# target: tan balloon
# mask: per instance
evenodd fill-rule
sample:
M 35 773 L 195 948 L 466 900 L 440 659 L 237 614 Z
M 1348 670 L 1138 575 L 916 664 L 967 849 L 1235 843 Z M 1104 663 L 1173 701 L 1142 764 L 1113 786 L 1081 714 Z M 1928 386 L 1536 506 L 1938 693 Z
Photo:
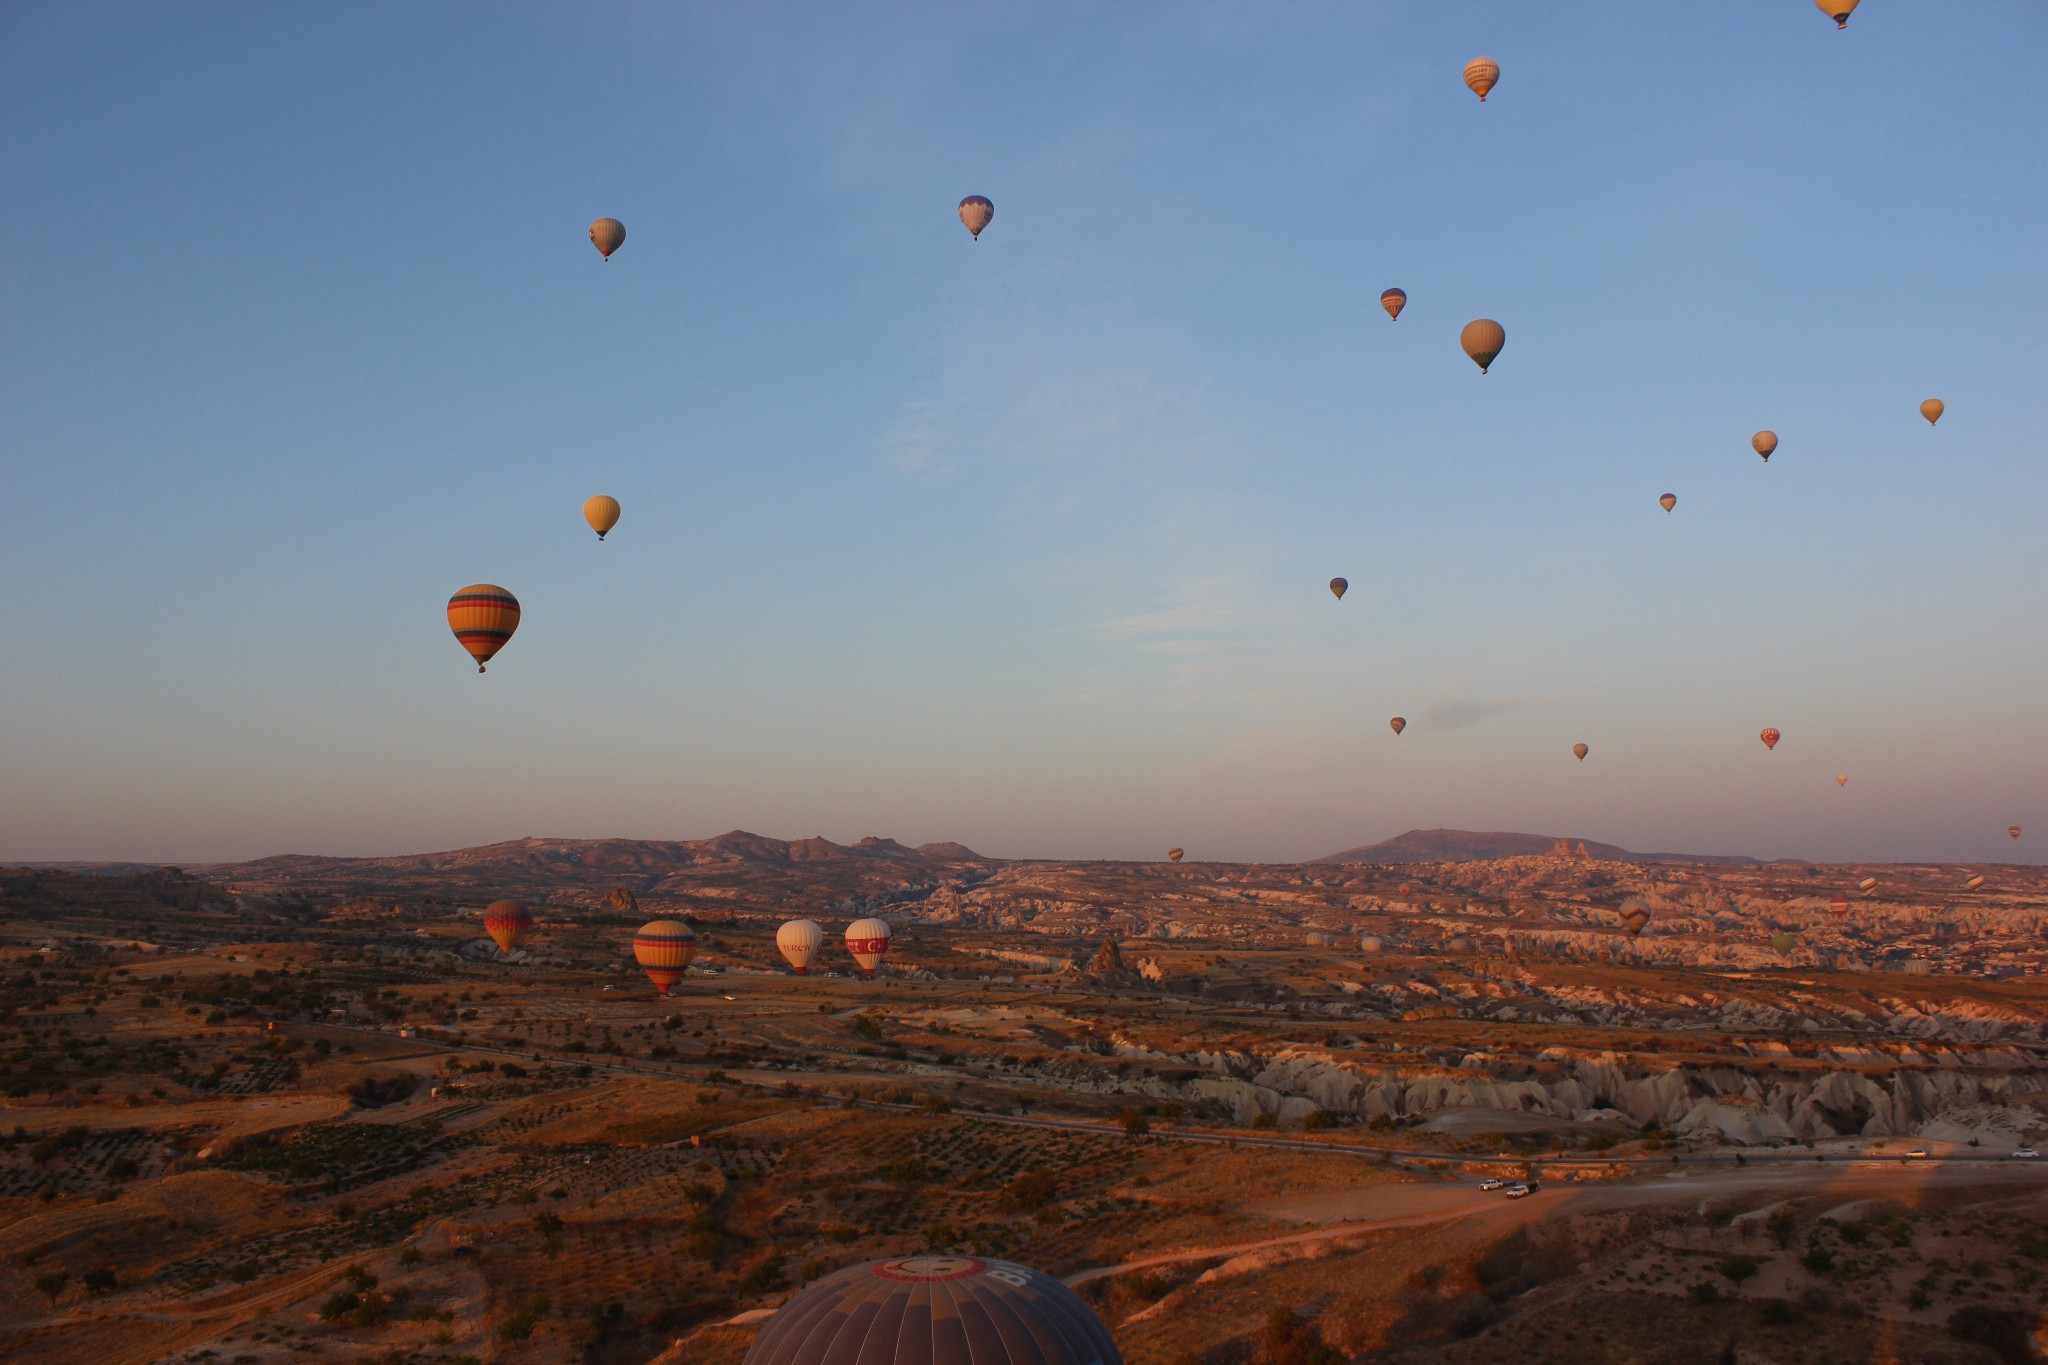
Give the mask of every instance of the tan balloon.
M 1390 719 L 1389 723 L 1392 730 L 1398 737 L 1405 730 L 1407 722 L 1403 717 L 1397 716 Z
M 1478 319 L 1468 323 L 1462 330 L 1460 341 L 1465 352 L 1485 373 L 1506 343 L 1504 328 L 1496 321 L 1489 319 Z
M 1572 746 L 1572 752 L 1579 761 L 1583 762 L 1589 752 L 1589 746 L 1584 743 L 1577 743 Z
M 1659 498 L 1659 503 L 1668 514 L 1672 511 L 1677 500 L 1674 494 L 1666 493 Z
M 1857 7 L 1860 0 L 1815 0 L 1816 7 L 1837 23 L 1838 29 L 1845 29 L 1850 15 Z
M 1936 424 L 1945 411 L 1945 404 L 1938 398 L 1930 398 L 1923 401 L 1920 405 L 1919 410 L 1921 414 L 1931 425 Z
M 593 221 L 589 228 L 590 240 L 606 260 L 621 246 L 626 237 L 626 229 L 619 220 L 607 216 Z
M 1849 777 L 1845 774 L 1838 774 L 1835 779 L 1839 787 L 1845 787 Z
M 620 504 L 613 498 L 603 495 L 596 495 L 586 500 L 583 506 L 583 514 L 601 542 L 618 521 L 621 513 Z
M 958 208 L 959 217 L 976 240 L 992 220 L 994 210 L 992 202 L 984 196 L 970 195 L 962 200 Z
M 1775 433 L 1769 430 L 1761 430 L 1752 437 L 1752 448 L 1767 462 L 1778 446 L 1778 439 Z
M 1483 103 L 1492 88 L 1497 84 L 1500 72 L 1497 62 L 1487 57 L 1480 57 L 1468 62 L 1464 70 L 1464 80 Z
M 824 936 L 821 926 L 811 920 L 793 920 L 780 925 L 776 937 L 777 948 L 798 974 L 804 974 L 821 946 Z
M 851 923 L 845 932 L 845 941 L 849 951 L 863 971 L 870 976 L 874 974 L 888 950 L 892 939 L 890 925 L 878 918 L 865 918 Z

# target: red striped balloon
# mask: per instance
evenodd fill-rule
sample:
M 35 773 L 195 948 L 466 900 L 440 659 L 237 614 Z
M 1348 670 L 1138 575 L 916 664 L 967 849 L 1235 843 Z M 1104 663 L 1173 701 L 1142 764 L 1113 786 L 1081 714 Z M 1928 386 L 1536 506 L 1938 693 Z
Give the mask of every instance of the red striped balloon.
M 449 599 L 447 610 L 448 625 L 460 644 L 477 661 L 480 674 L 485 671 L 484 666 L 509 640 L 519 625 L 520 604 L 509 591 L 491 584 L 474 584 L 463 588 Z
M 532 918 L 526 907 L 516 901 L 502 900 L 490 905 L 483 914 L 483 926 L 486 932 L 498 945 L 503 952 L 510 953 L 532 926 Z
M 689 926 L 673 920 L 657 920 L 644 925 L 635 935 L 632 946 L 635 958 L 661 995 L 667 995 L 675 984 L 682 979 L 697 951 L 698 941 L 696 933 Z

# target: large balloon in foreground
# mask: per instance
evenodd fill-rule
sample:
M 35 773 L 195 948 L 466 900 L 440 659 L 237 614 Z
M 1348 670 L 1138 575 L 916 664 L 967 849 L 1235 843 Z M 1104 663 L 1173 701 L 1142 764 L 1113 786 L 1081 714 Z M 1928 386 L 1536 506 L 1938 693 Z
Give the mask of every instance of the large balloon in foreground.
M 864 918 L 849 925 L 845 932 L 845 940 L 849 951 L 863 971 L 872 977 L 889 948 L 892 936 L 890 926 L 880 918 Z
M 823 930 L 816 922 L 808 920 L 793 920 L 780 925 L 776 937 L 777 948 L 798 974 L 804 974 L 823 942 Z
M 1759 732 L 1759 738 L 1768 750 L 1774 750 L 1776 744 L 1781 738 L 1780 731 L 1774 727 L 1767 727 Z
M 608 532 L 616 526 L 622 510 L 616 499 L 603 495 L 596 495 L 586 500 L 583 506 L 583 513 L 587 522 L 597 534 L 601 542 Z
M 1469 62 L 1464 69 L 1464 80 L 1483 103 L 1492 88 L 1497 84 L 1500 72 L 1497 62 L 1487 57 L 1478 57 Z
M 633 951 L 636 960 L 661 995 L 668 995 L 672 987 L 682 979 L 697 951 L 698 939 L 693 929 L 677 920 L 655 920 L 644 925 L 633 938 Z
M 519 625 L 520 607 L 516 598 L 505 589 L 489 584 L 474 584 L 463 588 L 450 598 L 447 608 L 448 625 L 460 644 L 477 661 L 479 674 L 485 671 L 485 665 L 509 640 Z
M 1815 0 L 1816 7 L 1836 22 L 1839 30 L 1845 30 L 1850 15 L 1861 0 Z
M 930 1255 L 858 1264 L 827 1275 L 795 1294 L 770 1317 L 743 1358 L 742 1365 L 1124 1365 L 1118 1347 L 1099 1317 L 1080 1296 L 1056 1279 L 1019 1264 L 979 1257 Z
M 1770 941 L 1773 949 L 1782 957 L 1788 957 L 1797 942 L 1792 935 L 1782 933 L 1772 937 Z
M 1572 752 L 1579 761 L 1583 762 L 1589 752 L 1589 746 L 1584 743 L 1575 743 L 1572 747 Z
M 1341 601 L 1348 588 L 1348 580 L 1342 577 L 1335 577 L 1329 582 L 1329 587 L 1335 597 Z
M 1168 850 L 1167 854 L 1169 861 L 1176 864 L 1180 862 L 1184 855 L 1184 850 L 1179 847 L 1173 847 Z
M 1490 319 L 1478 319 L 1468 323 L 1462 330 L 1460 341 L 1463 349 L 1485 374 L 1504 346 L 1506 333 L 1498 322 Z
M 1674 494 L 1667 493 L 1660 496 L 1659 503 L 1668 514 L 1672 511 L 1677 500 Z
M 485 931 L 505 953 L 510 953 L 531 928 L 532 918 L 526 907 L 516 901 L 500 900 L 489 905 L 484 912 L 482 921 Z
M 1767 462 L 1778 446 L 1778 439 L 1775 433 L 1769 430 L 1761 430 L 1752 437 L 1752 448 Z
M 1393 732 L 1398 736 L 1405 730 L 1407 722 L 1404 717 L 1397 716 L 1390 719 L 1389 724 Z
M 1389 288 L 1380 295 L 1380 303 L 1392 320 L 1397 320 L 1407 301 L 1405 291 L 1399 288 Z
M 1980 874 L 1973 874 L 1964 882 L 1964 889 L 1974 891 L 1982 887 L 1986 879 Z
M 590 240 L 606 259 L 617 250 L 626 238 L 626 229 L 618 219 L 602 217 L 590 223 L 589 232 Z
M 1845 787 L 1849 777 L 1845 774 L 1836 774 L 1836 780 L 1839 787 Z
M 1632 896 L 1624 900 L 1619 908 L 1622 924 L 1631 938 L 1637 938 L 1651 920 L 1651 914 L 1646 904 L 1641 898 Z
M 981 195 L 969 195 L 961 201 L 958 210 L 959 218 L 976 240 L 992 220 L 994 210 L 992 201 Z
M 1930 398 L 1923 401 L 1920 405 L 1919 410 L 1922 416 L 1932 425 L 1937 423 L 1945 410 L 1945 404 L 1938 398 Z
M 1838 918 L 1845 917 L 1851 904 L 1846 897 L 1838 896 L 1831 899 L 1830 908 L 1833 914 Z
M 2021 836 L 2022 830 L 2020 826 L 2014 825 L 2007 828 L 2007 832 L 2010 838 L 2017 840 Z

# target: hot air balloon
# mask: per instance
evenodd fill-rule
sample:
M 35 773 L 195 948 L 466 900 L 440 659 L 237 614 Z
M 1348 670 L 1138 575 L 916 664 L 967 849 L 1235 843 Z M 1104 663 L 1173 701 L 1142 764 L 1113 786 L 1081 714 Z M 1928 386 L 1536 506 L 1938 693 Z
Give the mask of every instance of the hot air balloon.
M 1851 904 L 1846 897 L 1836 896 L 1830 901 L 1830 909 L 1837 918 L 1845 917 Z
M 662 996 L 668 995 L 672 987 L 684 977 L 687 968 L 697 952 L 698 940 L 696 933 L 688 925 L 672 920 L 656 920 L 643 925 L 633 938 L 634 957 Z
M 1403 883 L 1397 889 L 1399 896 L 1405 899 L 1411 895 L 1414 888 L 1409 884 Z
M 2007 832 L 2010 838 L 2016 840 L 2020 837 L 2022 832 L 2021 827 L 2014 825 L 2008 827 Z
M 855 921 L 844 931 L 847 948 L 863 971 L 872 977 L 888 950 L 891 940 L 890 926 L 883 920 L 871 917 Z
M 485 665 L 509 640 L 519 625 L 520 607 L 516 598 L 505 589 L 489 584 L 473 584 L 458 591 L 447 603 L 447 622 L 461 645 L 477 661 L 479 674 L 485 671 Z
M 583 506 L 583 516 L 601 541 L 619 520 L 621 509 L 616 499 L 603 495 L 596 495 L 586 500 Z
M 1184 851 L 1178 847 L 1173 847 L 1168 850 L 1167 855 L 1170 861 L 1176 864 L 1181 861 L 1184 855 Z
M 483 927 L 504 953 L 510 953 L 531 928 L 532 918 L 526 907 L 516 901 L 501 900 L 488 905 L 483 916 Z
M 776 937 L 777 948 L 798 974 L 804 974 L 823 942 L 823 931 L 820 925 L 810 920 L 792 920 L 780 925 Z
M 1773 936 L 1770 942 L 1773 949 L 1783 958 L 1788 957 L 1796 944 L 1796 939 L 1791 935 L 1782 933 Z
M 1767 430 L 1756 432 L 1752 439 L 1753 449 L 1767 462 L 1778 446 L 1778 439 L 1774 432 Z
M 1399 288 L 1389 288 L 1380 295 L 1380 303 L 1392 320 L 1397 320 L 1407 301 L 1405 291 Z
M 1774 727 L 1767 727 L 1760 731 L 1759 737 L 1768 750 L 1774 750 L 1776 744 L 1781 737 L 1779 730 Z
M 1020 1264 L 972 1256 L 930 1255 L 857 1264 L 825 1276 L 795 1294 L 769 1318 L 744 1356 L 742 1365 L 1124 1365 L 1117 1345 L 1099 1317 L 1081 1297 L 1058 1280 Z
M 1506 333 L 1499 323 L 1490 319 L 1478 319 L 1468 323 L 1462 330 L 1460 341 L 1464 350 L 1485 374 L 1504 346 Z
M 1932 425 L 1937 424 L 1945 409 L 1945 404 L 1938 398 L 1930 398 L 1923 401 L 1920 405 L 1919 410 L 1922 416 Z
M 1845 787 L 1849 777 L 1845 774 L 1837 774 L 1835 779 L 1839 787 Z
M 1674 494 L 1667 493 L 1660 496 L 1658 501 L 1668 515 L 1673 509 L 1677 500 Z
M 1825 14 L 1836 22 L 1839 30 L 1845 30 L 1850 15 L 1856 8 L 1860 0 L 1815 0 L 1816 6 Z
M 1867 876 L 1857 883 L 1858 889 L 1863 895 L 1868 896 L 1872 894 L 1879 884 L 1877 878 Z
M 1631 938 L 1637 938 L 1651 920 L 1651 914 L 1646 904 L 1641 898 L 1632 896 L 1625 899 L 1619 908 L 1622 925 Z
M 1982 887 L 1986 879 L 1980 874 L 1973 874 L 1964 882 L 1964 889 L 1974 891 Z
M 1499 66 L 1492 58 L 1480 57 L 1468 62 L 1464 70 L 1464 80 L 1483 103 L 1499 78 Z
M 1340 601 L 1348 589 L 1348 580 L 1342 577 L 1335 577 L 1329 582 L 1329 587 L 1335 597 Z
M 1589 746 L 1584 743 L 1577 743 L 1572 746 L 1572 751 L 1578 760 L 1583 762 L 1589 752 Z
M 589 232 L 590 240 L 606 260 L 616 251 L 626 238 L 626 229 L 618 219 L 602 217 L 590 223 Z
M 960 202 L 958 212 L 960 219 L 976 240 L 992 219 L 994 210 L 991 200 L 979 195 L 969 195 Z
M 1397 716 L 1390 719 L 1389 724 L 1392 731 L 1398 736 L 1404 731 L 1407 723 L 1404 717 Z

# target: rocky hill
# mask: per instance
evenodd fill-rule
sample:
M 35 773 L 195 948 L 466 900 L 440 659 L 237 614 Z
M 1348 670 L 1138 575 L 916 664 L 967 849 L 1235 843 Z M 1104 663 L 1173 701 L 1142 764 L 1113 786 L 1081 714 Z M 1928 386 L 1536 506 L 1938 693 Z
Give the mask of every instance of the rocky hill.
M 1624 862 L 1676 862 L 1748 865 L 1759 860 L 1732 855 L 1642 854 L 1600 842 L 1511 832 L 1482 832 L 1439 828 L 1428 830 L 1415 829 L 1386 840 L 1311 860 L 1314 864 L 1459 862 L 1544 854 L 1567 849 L 1602 860 Z

